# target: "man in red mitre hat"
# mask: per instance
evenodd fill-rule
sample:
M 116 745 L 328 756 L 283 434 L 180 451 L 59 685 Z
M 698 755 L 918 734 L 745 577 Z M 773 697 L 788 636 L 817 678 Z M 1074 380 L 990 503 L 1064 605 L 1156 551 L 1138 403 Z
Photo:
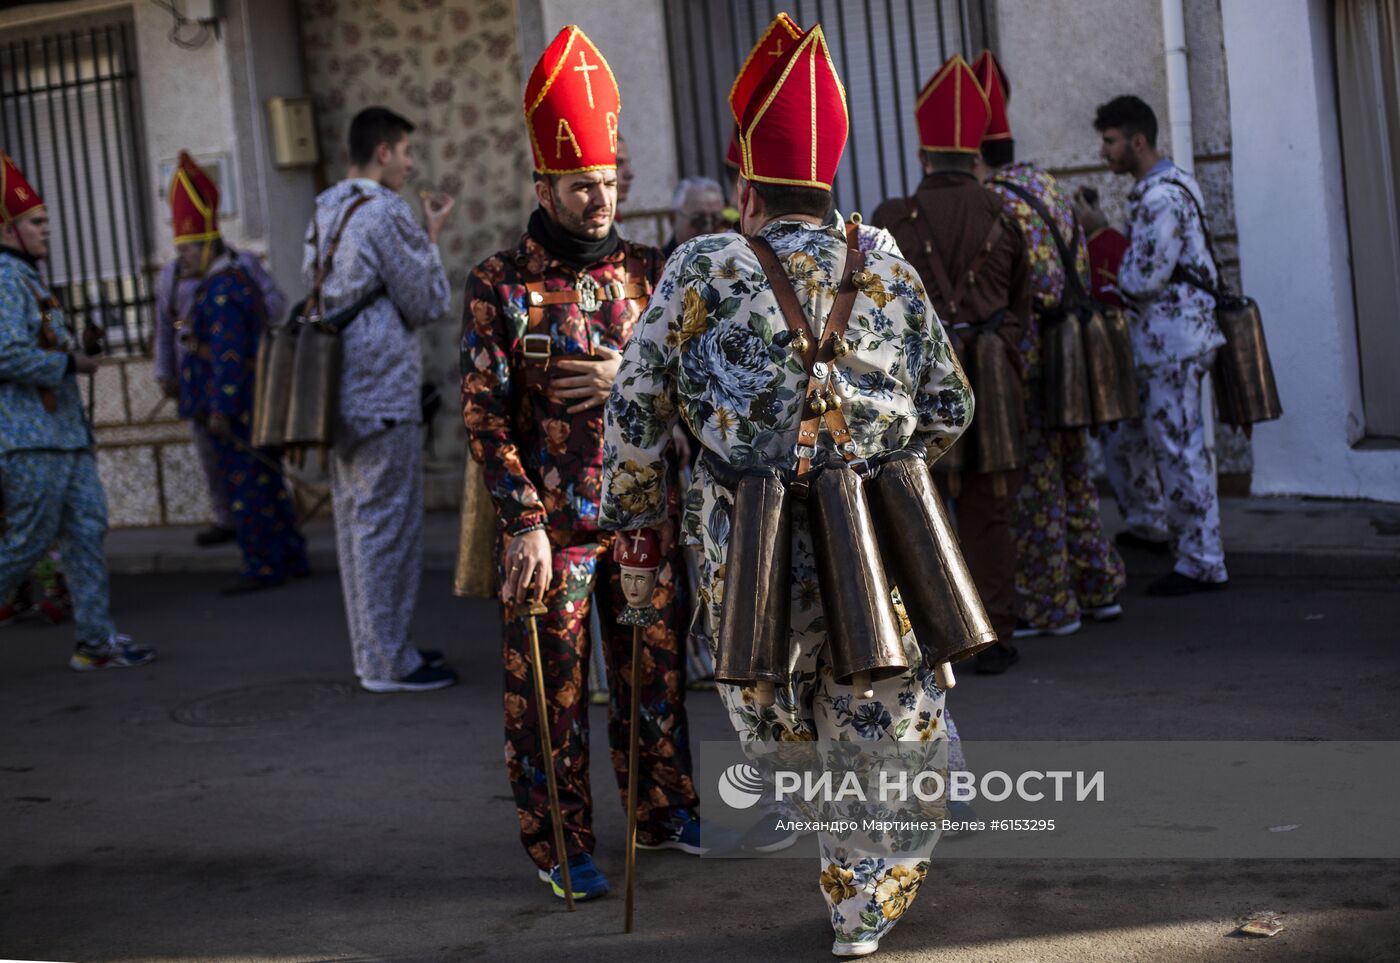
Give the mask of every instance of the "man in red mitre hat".
M 0 512 L 0 599 L 8 599 L 57 539 L 74 605 L 77 644 L 68 665 L 76 671 L 139 666 L 155 659 L 155 649 L 136 646 L 128 636 L 118 634 L 110 616 L 108 573 L 103 543 L 107 529 L 106 499 L 97 471 L 92 433 L 84 413 L 76 375 L 96 371 L 97 359 L 82 352 L 58 302 L 40 275 L 38 265 L 49 253 L 50 231 L 46 204 L 8 155 L 0 151 Z
M 607 893 L 607 880 L 592 860 L 594 841 L 587 770 L 587 679 L 590 605 L 599 603 L 610 695 L 608 740 L 620 791 L 625 791 L 632 632 L 616 622 L 625 604 L 618 566 L 610 554 L 614 536 L 599 529 L 604 409 L 626 343 L 647 304 L 664 262 L 659 250 L 622 239 L 615 228 L 619 95 L 611 69 L 597 48 L 577 26 L 562 29 L 537 62 L 525 90 L 524 109 L 534 157 L 537 206 L 518 245 L 477 264 L 469 280 L 461 349 L 464 418 L 473 457 L 481 464 L 501 528 L 499 581 L 504 625 L 506 755 L 524 846 L 557 896 L 564 896 L 541 767 L 528 636 L 513 607 L 531 598 L 542 599 L 548 611 L 538 618 L 558 777 L 574 899 L 590 899 Z M 684 604 L 677 577 L 682 563 L 671 539 L 652 594 L 661 619 L 647 628 L 643 670 L 639 846 L 701 853 L 684 704 Z M 669 457 L 658 470 L 675 471 Z
M 1017 497 L 1016 552 L 1017 638 L 1041 636 L 1063 637 L 1077 632 L 1084 617 L 1100 622 L 1117 618 L 1122 612 L 1118 599 L 1126 583 L 1122 559 L 1102 530 L 1098 493 L 1090 474 L 1087 428 L 1062 429 L 1046 427 L 1042 392 L 1033 380 L 1026 395 L 1025 476 Z M 1082 224 L 1076 221 L 1072 199 L 1052 173 L 1033 163 L 1017 159 L 1007 109 L 1011 92 L 1008 77 L 990 50 L 984 50 L 971 67 L 988 99 L 989 121 L 981 143 L 981 177 L 1003 200 L 1004 208 L 1022 229 L 1028 247 L 1033 312 L 1019 345 L 1031 371 L 1041 370 L 1041 319 L 1049 320 L 1067 302 L 1073 285 L 1089 290 L 1089 265 Z M 1056 234 L 1075 263 L 1066 265 Z
M 182 269 L 180 258 L 176 257 L 163 266 L 156 284 L 156 315 L 154 337 L 154 378 L 165 397 L 179 400 L 180 370 L 185 357 L 184 342 L 178 335 L 180 329 L 187 326 L 194 295 L 202 280 L 202 273 L 185 274 Z M 197 545 L 206 547 L 236 540 L 233 514 L 228 503 L 218 457 L 207 429 L 198 423 L 191 423 L 193 445 L 203 471 L 213 516 L 211 526 L 193 537 Z M 232 249 L 221 236 L 220 241 L 233 264 L 258 286 L 269 324 L 285 321 L 286 297 L 258 256 L 249 251 Z M 207 186 L 217 197 L 217 187 L 210 181 Z M 182 153 L 180 167 L 188 168 Z M 217 204 L 212 214 L 217 217 Z
M 980 184 L 975 171 L 989 116 L 989 104 L 969 65 L 957 54 L 942 65 L 920 93 L 915 110 L 924 177 L 913 197 L 888 199 L 876 211 L 872 222 L 887 227 L 915 264 L 944 325 L 951 329 L 965 358 L 971 356 L 974 340 L 988 333 L 1001 337 L 1014 373 L 1009 383 L 996 383 L 974 369 L 972 376 L 981 422 L 988 423 L 994 406 L 1001 407 L 1013 423 L 1019 423 L 1025 370 L 1020 340 L 1030 315 L 1027 252 L 1020 228 L 1003 212 L 1000 198 Z M 1007 643 L 1016 626 L 1015 569 L 1015 521 L 1020 466 L 1014 458 L 997 462 L 981 459 L 981 444 L 961 458 L 955 486 L 946 474 L 938 476 L 945 488 L 955 488 L 960 541 L 971 573 L 1001 643 L 977 654 L 977 670 L 982 673 L 1003 673 L 1019 656 Z M 980 425 L 973 425 L 974 441 L 981 442 Z
M 259 285 L 239 264 L 234 253 L 223 245 L 217 222 L 218 190 L 211 177 L 184 151 L 169 183 L 169 200 L 180 275 L 198 280 L 189 312 L 177 331 L 183 347 L 179 376 L 179 412 L 207 432 L 243 559 L 240 578 L 224 589 L 225 594 L 243 594 L 281 586 L 289 578 L 308 574 L 305 542 L 297 528 L 294 509 L 282 475 L 266 454 L 251 449 L 255 362 L 258 341 L 267 323 L 267 311 Z
M 852 251 L 842 227 L 831 223 L 832 187 L 849 129 L 845 95 L 819 24 L 784 46 L 754 88 L 740 115 L 738 200 L 743 234 L 702 235 L 679 246 L 669 260 L 650 307 L 628 345 L 609 406 L 604 447 L 602 524 L 624 532 L 665 524 L 673 493 L 666 470 L 667 436 L 682 420 L 703 447 L 683 517 L 683 538 L 701 548 L 699 610 L 692 629 L 717 649 L 726 600 L 757 589 L 729 581 L 731 540 L 755 522 L 735 506 L 735 490 L 747 473 L 762 473 L 797 485 L 818 470 L 842 472 L 904 448 L 934 458 L 949 448 L 971 417 L 971 395 L 912 266 L 891 253 Z M 761 686 L 725 683 L 716 688 L 751 759 L 784 745 L 823 740 L 857 748 L 904 739 L 946 745 L 942 690 L 911 632 L 899 637 L 908 666 L 866 688 L 835 679 L 810 516 L 792 510 L 790 599 L 779 597 L 774 615 L 789 622 L 788 682 L 776 683 L 770 700 Z M 836 956 L 868 956 L 906 911 L 927 871 L 933 839 L 922 840 L 903 853 L 854 858 L 844 839 L 822 831 L 820 886 L 829 908 Z M 842 333 L 832 316 L 838 301 L 850 311 Z

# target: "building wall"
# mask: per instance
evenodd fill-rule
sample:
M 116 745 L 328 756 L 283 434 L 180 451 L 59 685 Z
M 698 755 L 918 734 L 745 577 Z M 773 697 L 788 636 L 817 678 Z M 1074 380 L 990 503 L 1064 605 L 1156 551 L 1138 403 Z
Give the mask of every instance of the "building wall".
M 532 203 L 529 150 L 521 109 L 520 57 L 515 10 L 508 0 L 445 0 L 439 3 L 389 3 L 372 0 L 300 0 L 299 9 L 308 83 L 317 107 L 326 182 L 342 179 L 348 162 L 345 144 L 350 119 L 362 108 L 378 104 L 397 111 L 418 125 L 415 133 L 417 172 L 404 194 L 416 209 L 419 190 L 440 190 L 456 197 L 457 205 L 443 230 L 441 250 L 455 298 L 448 318 L 421 333 L 425 375 L 443 394 L 444 405 L 434 425 L 434 453 L 443 470 L 461 469 L 465 443 L 459 407 L 458 350 L 463 292 L 470 268 L 490 254 L 519 240 Z
M 1285 415 L 1279 422 L 1257 426 L 1255 433 L 1256 487 L 1260 491 L 1400 501 L 1400 449 L 1359 446 L 1364 429 L 1339 136 L 1335 114 L 1335 81 L 1328 0 L 1222 0 L 1236 166 L 1235 192 L 1244 288 L 1260 305 Z
M 172 14 L 152 3 L 129 0 L 71 0 L 67 2 L 25 5 L 0 12 L 0 38 L 21 37 L 89 27 L 127 16 L 133 23 L 148 194 L 153 249 L 148 266 L 152 276 L 174 253 L 161 169 L 186 149 L 202 160 L 227 159 L 228 190 L 235 196 L 232 213 L 221 217 L 221 232 L 230 244 L 265 256 L 276 279 L 293 297 L 299 289 L 299 241 L 314 198 L 314 178 L 310 171 L 280 171 L 272 167 L 263 104 L 267 97 L 302 93 L 300 58 L 293 7 L 281 0 L 225 0 L 220 33 L 192 50 L 171 42 Z M 189 440 L 188 426 L 176 418 L 173 403 L 161 403 L 148 357 L 108 358 L 91 382 L 79 379 L 85 396 L 91 391 L 99 468 L 107 493 L 112 524 L 119 527 L 201 522 L 208 518 L 207 491 Z

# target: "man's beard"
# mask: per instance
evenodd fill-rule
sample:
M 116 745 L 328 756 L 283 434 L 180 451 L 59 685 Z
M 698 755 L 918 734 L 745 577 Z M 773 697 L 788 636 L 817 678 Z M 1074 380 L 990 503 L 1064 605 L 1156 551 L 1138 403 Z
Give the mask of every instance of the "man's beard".
M 612 226 L 611 215 L 605 224 L 600 226 L 588 222 L 588 218 L 605 208 L 601 205 L 587 208 L 581 215 L 577 215 L 563 206 L 556 196 L 555 203 L 555 216 L 561 227 L 568 233 L 578 237 L 598 240 L 607 236 Z

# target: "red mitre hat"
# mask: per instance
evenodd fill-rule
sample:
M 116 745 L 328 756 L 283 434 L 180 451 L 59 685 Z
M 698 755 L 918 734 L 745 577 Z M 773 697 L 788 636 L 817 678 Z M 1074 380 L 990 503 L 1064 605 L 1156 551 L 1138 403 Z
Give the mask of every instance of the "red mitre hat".
M 205 241 L 218 237 L 217 212 L 219 204 L 218 188 L 207 174 L 186 152 L 182 151 L 170 182 L 169 193 L 174 239 L 176 244 Z
M 616 80 L 606 60 L 579 27 L 571 25 L 562 29 L 536 63 L 525 89 L 524 108 L 537 173 L 564 174 L 616 167 L 620 97 Z
M 619 533 L 614 552 L 614 560 L 618 565 L 645 569 L 655 569 L 660 567 L 661 561 L 660 541 L 657 532 L 649 527 L 636 530 Z
M 928 151 L 978 153 L 987 127 L 990 110 L 987 98 L 971 69 L 959 54 L 955 54 L 939 70 L 919 94 L 915 109 L 921 149 Z
M 44 202 L 27 180 L 9 155 L 0 150 L 0 217 L 6 225 L 45 206 Z
M 729 94 L 729 103 L 735 124 L 726 155 L 726 162 L 737 170 L 741 165 L 741 154 L 738 137 L 738 127 L 752 94 L 776 59 L 781 59 L 803 37 L 803 30 L 784 12 L 780 12 L 771 22 L 750 51 L 732 85 Z
M 987 98 L 990 111 L 989 120 L 983 141 L 1011 140 L 1012 136 L 1007 111 L 1010 93 L 1009 84 L 1004 71 L 990 50 L 984 49 L 972 65 L 972 71 Z
M 741 174 L 750 181 L 830 190 L 847 140 L 849 128 L 845 91 L 836 72 L 820 24 L 814 25 L 792 49 L 771 66 L 751 96 L 740 123 Z

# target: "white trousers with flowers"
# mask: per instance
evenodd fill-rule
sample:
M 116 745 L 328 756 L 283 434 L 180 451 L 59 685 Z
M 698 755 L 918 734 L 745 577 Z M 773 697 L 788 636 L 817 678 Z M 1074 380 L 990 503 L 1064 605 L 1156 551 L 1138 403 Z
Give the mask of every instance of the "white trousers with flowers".
M 776 705 L 762 709 L 753 702 L 753 690 L 725 684 L 716 687 L 743 744 L 814 741 L 823 753 L 834 743 L 867 743 L 886 752 L 901 743 L 923 743 L 920 749 L 932 754 L 948 737 L 944 714 L 944 692 L 935 685 L 932 669 L 923 667 L 911 632 L 903 638 L 911 669 L 903 675 L 877 683 L 873 700 L 858 699 L 852 687 L 836 683 L 824 650 L 826 642 L 811 538 L 800 507 L 794 516 L 792 634 L 796 665 L 790 685 L 778 691 Z M 821 861 L 819 880 L 837 942 L 875 941 L 887 934 L 908 909 L 926 875 L 937 835 L 919 842 L 818 833 Z M 708 624 L 717 627 L 724 586 L 708 558 L 701 563 L 702 601 L 710 606 Z M 925 808 L 924 818 L 942 818 L 941 803 L 936 814 Z M 868 855 L 873 851 L 899 855 Z
M 1175 571 L 1198 580 L 1223 583 L 1227 578 L 1222 540 L 1214 458 L 1207 445 L 1201 397 L 1202 382 L 1213 360 L 1214 352 L 1201 357 L 1136 369 L 1142 418 L 1123 422 L 1105 431 L 1104 447 L 1107 475 L 1129 530 L 1147 538 L 1173 541 L 1176 558 Z

